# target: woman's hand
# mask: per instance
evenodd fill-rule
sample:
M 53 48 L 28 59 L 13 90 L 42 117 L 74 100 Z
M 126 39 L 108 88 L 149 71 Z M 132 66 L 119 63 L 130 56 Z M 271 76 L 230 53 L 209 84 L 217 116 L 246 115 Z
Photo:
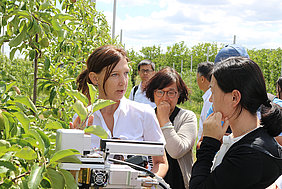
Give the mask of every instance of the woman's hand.
M 170 104 L 168 102 L 164 101 L 162 101 L 157 107 L 157 113 L 156 113 L 160 126 L 163 127 L 166 123 L 170 121 L 169 119 L 170 113 Z
M 203 126 L 203 136 L 206 136 L 211 137 L 216 139 L 221 140 L 225 134 L 227 129 L 229 125 L 229 121 L 226 117 L 222 126 L 221 124 L 222 118 L 222 114 L 219 112 L 214 112 L 204 121 Z
M 72 124 L 72 122 L 70 122 L 70 129 L 79 129 L 83 130 L 85 128 L 86 124 L 86 121 L 82 127 L 81 126 L 81 121 L 79 117 L 77 117 Z M 94 120 L 94 116 L 92 115 L 90 115 L 88 119 L 88 123 L 87 126 L 89 126 L 93 125 Z

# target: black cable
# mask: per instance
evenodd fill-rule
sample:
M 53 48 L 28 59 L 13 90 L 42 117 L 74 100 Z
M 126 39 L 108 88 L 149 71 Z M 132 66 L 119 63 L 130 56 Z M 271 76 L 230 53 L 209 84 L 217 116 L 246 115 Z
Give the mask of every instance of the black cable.
M 123 161 L 111 158 L 108 158 L 108 160 L 113 162 L 122 164 L 127 165 L 137 170 L 146 172 L 150 177 L 154 178 L 155 176 L 156 175 L 152 172 L 138 165 Z

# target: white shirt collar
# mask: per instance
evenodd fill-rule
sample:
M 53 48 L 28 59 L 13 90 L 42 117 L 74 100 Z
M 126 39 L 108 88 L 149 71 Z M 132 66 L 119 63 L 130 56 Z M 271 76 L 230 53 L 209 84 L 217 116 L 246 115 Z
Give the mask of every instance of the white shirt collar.
M 210 100 L 208 98 L 210 97 L 212 93 L 210 87 L 204 94 L 202 97 L 204 101 Z

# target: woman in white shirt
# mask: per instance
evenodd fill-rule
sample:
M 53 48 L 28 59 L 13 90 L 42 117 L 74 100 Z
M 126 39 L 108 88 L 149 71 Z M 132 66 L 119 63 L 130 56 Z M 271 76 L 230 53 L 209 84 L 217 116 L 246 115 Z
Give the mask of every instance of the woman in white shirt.
M 129 100 L 124 97 L 128 84 L 128 74 L 129 72 L 128 59 L 124 50 L 111 45 L 107 45 L 98 48 L 90 55 L 86 63 L 87 68 L 77 77 L 78 89 L 90 99 L 87 83 L 93 84 L 99 90 L 99 99 L 114 100 L 116 103 L 94 112 L 89 120 L 94 122 L 90 124 L 99 125 L 105 129 L 108 134 L 111 138 L 118 138 L 128 140 L 153 141 L 165 142 L 156 117 L 152 108 L 148 108 L 149 105 L 144 105 Z M 152 157 L 153 163 L 153 167 L 151 171 L 155 173 L 159 176 L 164 177 L 168 168 L 168 164 L 164 153 L 164 156 L 156 156 Z M 92 147 L 99 147 L 99 137 L 92 134 Z M 74 124 L 71 124 L 71 128 L 76 128 L 77 122 L 79 122 L 79 118 L 75 119 Z M 87 108 L 92 108 L 91 106 Z

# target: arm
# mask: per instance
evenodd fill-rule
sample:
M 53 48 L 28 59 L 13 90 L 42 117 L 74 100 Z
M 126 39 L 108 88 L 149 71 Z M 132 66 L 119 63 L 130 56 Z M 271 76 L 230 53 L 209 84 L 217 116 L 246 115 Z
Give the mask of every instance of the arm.
M 196 139 L 197 131 L 197 120 L 196 116 L 193 112 L 189 111 L 185 111 L 184 113 L 180 112 L 181 113 L 182 113 L 179 117 L 177 116 L 174 122 L 176 125 L 173 127 L 179 127 L 178 131 L 177 131 L 173 128 L 161 128 L 166 140 L 166 149 L 169 154 L 171 157 L 176 159 L 180 158 L 186 154 L 188 152 L 192 150 Z M 172 125 L 171 121 L 165 125 L 169 125 L 172 126 Z
M 166 174 L 168 170 L 168 164 L 167 159 L 165 154 L 165 152 L 163 156 L 154 156 L 152 157 L 153 163 L 153 167 L 151 171 L 157 175 L 163 178 Z

